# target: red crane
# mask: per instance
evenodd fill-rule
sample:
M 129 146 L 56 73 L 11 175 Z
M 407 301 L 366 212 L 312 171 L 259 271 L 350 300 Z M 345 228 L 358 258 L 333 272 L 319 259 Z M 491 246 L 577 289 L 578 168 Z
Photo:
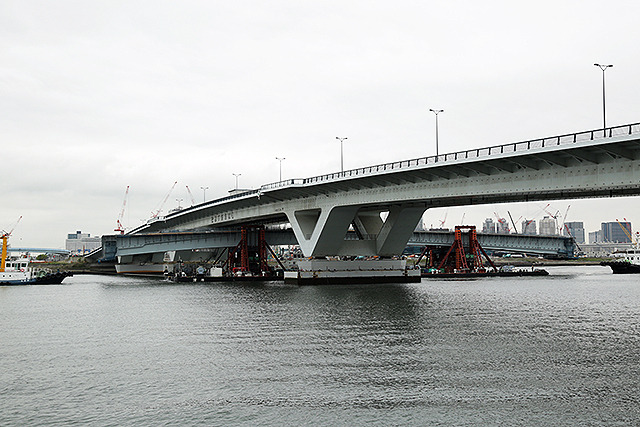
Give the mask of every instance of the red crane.
M 127 186 L 126 189 L 124 198 L 121 211 L 117 219 L 117 227 L 113 230 L 115 231 L 121 233 L 119 234 L 124 234 L 125 230 L 121 222 L 123 218 L 126 206 L 128 194 L 129 192 L 129 186 Z

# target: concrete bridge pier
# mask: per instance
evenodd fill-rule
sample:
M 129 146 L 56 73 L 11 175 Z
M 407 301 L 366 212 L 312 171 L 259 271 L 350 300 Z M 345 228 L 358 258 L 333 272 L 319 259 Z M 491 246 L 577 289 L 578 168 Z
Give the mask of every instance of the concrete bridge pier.
M 354 206 L 328 206 L 321 208 L 286 212 L 295 235 L 305 256 L 315 258 L 298 262 L 299 271 L 285 273 L 285 281 L 302 284 L 345 283 L 406 282 L 420 280 L 419 270 L 407 270 L 405 261 L 388 259 L 347 261 L 335 259 L 318 259 L 326 257 L 373 257 L 388 258 L 402 253 L 426 209 L 424 206 L 404 205 L 395 205 L 386 210 Z M 355 231 L 356 240 L 346 238 L 350 227 Z M 382 212 L 386 213 L 384 220 Z

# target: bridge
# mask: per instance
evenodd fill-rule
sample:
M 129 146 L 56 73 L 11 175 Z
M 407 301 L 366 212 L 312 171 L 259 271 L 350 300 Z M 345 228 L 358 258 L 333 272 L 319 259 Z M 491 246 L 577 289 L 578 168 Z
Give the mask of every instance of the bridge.
M 65 249 L 45 248 L 32 248 L 24 247 L 26 248 L 16 247 L 8 247 L 7 250 L 8 252 L 29 253 L 57 254 L 58 255 L 69 255 L 70 251 Z M 2 246 L 0 244 L 0 249 Z
M 241 238 L 240 230 L 219 230 L 217 231 L 140 234 L 105 236 L 103 240 L 103 248 L 111 248 L 95 254 L 94 258 L 105 257 L 113 259 L 118 256 L 126 263 L 162 263 L 167 253 L 172 253 L 171 259 L 192 262 L 203 262 L 216 257 L 225 249 L 236 246 Z M 532 236 L 509 234 L 486 234 L 478 233 L 478 239 L 483 248 L 490 251 L 496 250 L 562 257 L 573 257 L 575 252 L 575 246 L 571 237 L 549 236 Z M 454 231 L 415 231 L 407 242 L 409 246 L 436 246 L 449 247 L 454 243 Z M 266 241 L 272 246 L 290 246 L 297 245 L 297 240 L 291 228 L 285 229 L 274 228 L 266 230 Z M 357 234 L 350 230 L 345 239 L 358 240 Z
M 217 230 L 243 225 L 268 224 L 290 224 L 297 242 L 306 257 L 355 255 L 387 257 L 400 254 L 408 243 L 424 212 L 431 208 L 484 204 L 601 197 L 629 196 L 640 194 L 640 123 L 588 131 L 388 163 L 308 178 L 286 180 L 197 205 L 152 221 L 133 230 L 127 234 L 141 234 Z M 348 237 L 350 229 L 357 235 L 355 239 Z

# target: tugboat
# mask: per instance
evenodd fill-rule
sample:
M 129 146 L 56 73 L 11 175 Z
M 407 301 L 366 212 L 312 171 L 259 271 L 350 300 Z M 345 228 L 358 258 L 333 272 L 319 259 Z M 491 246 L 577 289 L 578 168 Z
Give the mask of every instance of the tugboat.
M 8 233 L 1 234 L 2 244 L 2 248 L 0 264 L 0 286 L 19 285 L 44 284 L 61 284 L 65 277 L 73 276 L 71 272 L 49 272 L 41 270 L 35 270 L 29 267 L 29 258 L 23 257 L 16 260 L 7 261 L 7 249 Z
M 636 248 L 633 248 L 617 254 L 617 260 L 611 261 L 604 261 L 599 264 L 610 267 L 614 274 L 631 274 L 640 273 L 640 249 Z

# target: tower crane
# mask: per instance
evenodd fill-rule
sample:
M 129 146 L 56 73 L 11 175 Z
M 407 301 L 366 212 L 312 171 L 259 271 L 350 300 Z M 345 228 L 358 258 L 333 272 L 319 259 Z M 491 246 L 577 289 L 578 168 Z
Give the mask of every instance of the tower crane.
M 555 228 L 559 235 L 560 233 L 560 231 L 559 226 L 557 222 L 557 219 L 560 213 L 560 211 L 556 211 L 556 212 L 557 213 L 553 214 L 547 209 L 550 205 L 551 204 L 547 204 L 542 210 L 546 213 L 552 218 L 553 218 L 555 222 Z
M 127 186 L 126 189 L 122 206 L 120 213 L 117 219 L 117 227 L 113 230 L 115 231 L 121 233 L 119 234 L 124 234 L 125 229 L 122 224 L 122 220 L 124 215 L 125 210 L 130 186 Z
M 193 206 L 197 203 L 196 202 L 192 193 L 188 185 L 185 185 L 186 188 L 189 195 L 191 201 L 191 205 Z
M 177 184 L 177 181 L 175 181 L 172 186 L 171 188 L 165 197 L 157 210 L 153 212 L 152 213 L 151 219 L 153 219 L 157 218 L 173 190 Z

